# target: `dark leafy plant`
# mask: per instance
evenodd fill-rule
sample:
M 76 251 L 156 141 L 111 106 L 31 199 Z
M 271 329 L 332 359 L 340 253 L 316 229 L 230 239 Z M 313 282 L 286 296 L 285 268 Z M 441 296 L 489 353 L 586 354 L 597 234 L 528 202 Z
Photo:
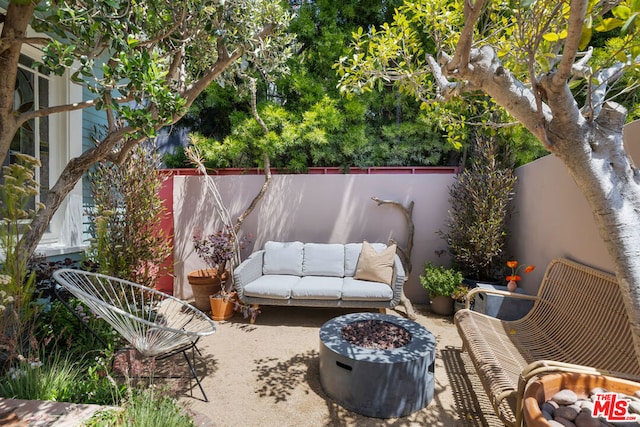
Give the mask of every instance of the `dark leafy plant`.
M 446 231 L 439 232 L 447 243 L 456 267 L 460 269 L 466 278 L 478 280 L 488 280 L 499 276 L 504 264 L 503 248 L 507 238 L 506 225 L 512 209 L 511 202 L 514 192 L 514 187 L 517 179 L 513 172 L 513 163 L 507 144 L 501 143 L 499 139 L 486 133 L 477 136 L 471 167 L 463 170 L 449 189 L 451 206 L 448 217 Z
M 204 236 L 198 232 L 194 233 L 193 240 L 194 248 L 199 258 L 206 264 L 209 269 L 215 269 L 218 277 L 222 277 L 226 269 L 227 262 L 233 258 L 235 253 L 235 247 L 236 237 L 231 227 L 226 227 L 211 234 Z

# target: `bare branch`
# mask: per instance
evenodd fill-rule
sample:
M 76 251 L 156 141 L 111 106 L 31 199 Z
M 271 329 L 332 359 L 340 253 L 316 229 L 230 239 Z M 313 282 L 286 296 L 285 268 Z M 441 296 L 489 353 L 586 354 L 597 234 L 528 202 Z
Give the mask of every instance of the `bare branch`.
M 438 97 L 442 100 L 447 100 L 454 96 L 459 96 L 466 85 L 464 82 L 450 82 L 443 74 L 440 66 L 433 57 L 432 55 L 428 54 L 426 58 L 438 86 Z
M 477 0 L 474 5 L 471 0 L 465 0 L 464 9 L 465 23 L 459 39 L 453 59 L 447 63 L 447 69 L 449 73 L 453 72 L 456 68 L 460 71 L 466 69 L 469 63 L 471 49 L 473 41 L 473 35 L 475 26 L 479 18 L 484 5 L 484 0 Z
M 589 46 L 588 50 L 577 55 L 583 55 L 582 59 L 573 64 L 571 71 L 573 75 L 578 77 L 585 78 L 589 77 L 592 73 L 592 69 L 587 64 L 591 58 L 593 54 L 593 47 Z
M 71 111 L 74 111 L 91 107 L 94 107 L 98 99 L 94 99 L 76 103 L 66 104 L 43 108 L 33 111 L 29 111 L 21 114 L 17 117 L 16 121 L 21 124 L 37 117 L 43 117 L 52 114 Z M 132 97 L 125 98 L 116 98 L 116 102 L 121 103 L 127 102 L 133 99 Z
M 571 74 L 580 43 L 582 33 L 582 29 L 587 8 L 588 0 L 571 0 L 569 16 L 568 22 L 567 37 L 564 44 L 564 49 L 561 61 L 553 78 L 553 84 L 556 86 L 564 85 Z

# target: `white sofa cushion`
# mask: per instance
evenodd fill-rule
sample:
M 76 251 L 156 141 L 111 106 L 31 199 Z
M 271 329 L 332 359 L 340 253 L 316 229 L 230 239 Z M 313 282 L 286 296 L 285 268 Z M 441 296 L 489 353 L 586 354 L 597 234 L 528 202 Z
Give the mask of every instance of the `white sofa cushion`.
M 346 277 L 353 277 L 355 274 L 358 262 L 362 247 L 362 243 L 349 243 L 344 245 L 345 253 L 344 260 L 345 258 L 344 275 Z M 388 246 L 383 243 L 370 243 L 379 253 Z
M 303 253 L 303 276 L 317 276 L 340 277 L 344 277 L 344 267 L 345 263 L 344 259 L 345 253 L 344 245 L 340 244 L 329 244 L 305 243 Z
M 257 297 L 275 299 L 289 299 L 291 296 L 291 290 L 301 278 L 293 275 L 264 275 L 249 283 L 244 288 L 244 295 L 251 297 Z
M 342 300 L 361 300 L 384 301 L 390 301 L 393 297 L 393 292 L 391 288 L 384 283 L 367 281 L 355 279 L 351 277 L 345 277 L 343 282 L 342 293 Z
M 265 251 L 263 265 L 263 274 L 268 275 L 272 274 L 287 275 L 293 275 L 302 276 L 303 248 L 304 246 L 302 242 L 279 242 L 267 241 L 264 247 Z
M 341 298 L 343 283 L 343 278 L 334 277 L 304 276 L 292 286 L 291 293 L 291 299 L 336 300 Z

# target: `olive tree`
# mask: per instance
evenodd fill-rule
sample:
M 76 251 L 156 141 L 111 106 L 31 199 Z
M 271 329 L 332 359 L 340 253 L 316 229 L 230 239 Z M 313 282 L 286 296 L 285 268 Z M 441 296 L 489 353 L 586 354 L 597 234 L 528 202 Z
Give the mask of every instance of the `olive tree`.
M 408 2 L 396 12 L 393 22 L 376 29 L 356 33 L 351 55 L 341 59 L 338 67 L 344 90 L 356 93 L 372 89 L 379 80 L 392 81 L 426 102 L 441 101 L 479 92 L 485 93 L 527 128 L 545 147 L 562 161 L 591 206 L 598 229 L 612 259 L 634 332 L 636 352 L 640 358 L 640 206 L 640 173 L 630 160 L 623 146 L 622 134 L 628 110 L 619 103 L 626 93 L 637 97 L 637 82 L 640 59 L 640 3 L 636 0 L 570 0 L 562 2 L 547 0 L 525 0 L 510 2 L 479 0 L 456 2 L 432 0 Z M 637 98 L 630 106 L 637 109 Z
M 290 36 L 283 33 L 291 19 L 284 4 L 267 0 L 191 0 L 177 2 L 168 0 L 85 0 L 70 2 L 43 0 L 9 0 L 6 10 L 0 14 L 0 160 L 5 160 L 14 137 L 21 127 L 34 118 L 81 109 L 95 108 L 104 112 L 107 124 L 95 137 L 94 146 L 69 161 L 48 193 L 44 206 L 38 213 L 22 240 L 22 254 L 27 257 L 32 254 L 52 217 L 66 196 L 92 164 L 102 161 L 122 162 L 133 147 L 151 136 L 160 128 L 178 121 L 200 93 L 229 68 L 252 62 L 283 64 L 288 57 Z M 31 105 L 14 106 L 14 93 L 20 55 L 24 45 L 36 46 L 43 51 L 41 60 L 35 64 L 41 71 L 58 75 L 69 74 L 73 82 L 87 88 L 92 97 L 81 102 L 65 105 L 52 105 L 36 108 Z

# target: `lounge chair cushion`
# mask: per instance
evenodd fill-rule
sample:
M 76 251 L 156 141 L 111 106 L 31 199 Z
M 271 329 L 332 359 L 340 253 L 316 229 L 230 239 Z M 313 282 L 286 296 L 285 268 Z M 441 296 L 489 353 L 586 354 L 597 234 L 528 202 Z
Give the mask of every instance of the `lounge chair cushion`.
M 303 269 L 303 276 L 319 276 L 340 277 L 344 277 L 344 245 L 340 244 L 328 244 L 306 243 L 304 246 Z
M 303 248 L 304 246 L 302 242 L 275 242 L 269 241 L 265 243 L 265 248 L 263 268 L 263 274 L 290 275 L 303 276 L 302 266 L 303 262 Z

